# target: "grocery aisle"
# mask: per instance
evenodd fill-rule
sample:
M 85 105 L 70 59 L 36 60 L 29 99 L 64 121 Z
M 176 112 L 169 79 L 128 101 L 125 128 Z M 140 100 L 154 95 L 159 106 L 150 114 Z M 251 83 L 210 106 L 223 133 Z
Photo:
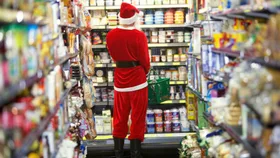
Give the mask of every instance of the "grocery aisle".
M 280 21 L 280 0 L 270 0 L 249 1 L 241 0 L 74 0 L 55 0 L 17 1 L 3 0 L 0 4 L 0 157 L 7 158 L 37 157 L 50 158 L 83 158 L 87 157 L 102 158 L 114 157 L 114 147 L 112 135 L 114 115 L 114 74 L 116 64 L 108 53 L 106 37 L 109 32 L 120 25 L 119 15 L 121 2 L 133 4 L 145 14 L 140 19 L 140 27 L 147 37 L 151 68 L 149 76 L 149 86 L 160 79 L 169 80 L 164 90 L 159 90 L 154 94 L 168 93 L 164 101 L 149 101 L 146 118 L 145 137 L 141 150 L 143 158 L 156 157 L 166 158 L 203 157 L 245 157 L 260 158 L 264 157 L 275 158 L 280 157 L 279 107 L 280 83 L 279 78 L 280 62 L 279 49 Z M 124 148 L 126 157 L 130 157 L 130 142 L 126 138 Z M 151 88 L 148 94 L 155 92 Z M 131 120 L 127 122 L 130 129 Z

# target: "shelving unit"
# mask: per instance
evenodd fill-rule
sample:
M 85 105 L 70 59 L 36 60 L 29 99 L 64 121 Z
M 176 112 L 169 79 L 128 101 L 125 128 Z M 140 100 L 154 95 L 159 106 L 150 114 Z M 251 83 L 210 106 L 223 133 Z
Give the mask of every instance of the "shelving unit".
M 204 118 L 210 123 L 214 125 L 219 127 L 229 134 L 235 141 L 243 145 L 246 150 L 250 153 L 250 157 L 261 157 L 259 158 L 263 157 L 259 152 L 259 151 L 255 149 L 255 148 L 251 146 L 249 142 L 248 143 L 246 139 L 241 138 L 240 134 L 235 130 L 236 129 L 232 127 L 223 123 L 219 124 L 216 123 L 209 114 L 205 113 L 204 114 Z
M 188 134 L 196 134 L 192 132 L 183 132 L 181 133 L 157 133 L 149 134 L 145 134 L 145 138 L 166 138 L 179 137 L 183 137 L 187 135 Z M 104 140 L 113 139 L 113 136 L 111 135 L 101 135 L 97 137 L 96 140 Z
M 8 9 L 0 7 L 0 13 L 1 11 L 0 18 L 1 23 L 23 23 L 30 24 L 45 25 L 49 22 L 48 21 L 45 17 L 39 16 L 32 16 L 32 13 L 28 12 L 19 11 L 10 9 Z M 8 15 L 10 16 L 7 16 Z
M 208 102 L 201 94 L 201 93 L 189 86 L 186 87 L 190 90 L 191 90 L 191 92 L 197 96 L 200 100 L 205 102 L 208 103 Z
M 176 5 L 137 5 L 137 8 L 140 9 L 161 9 L 176 8 L 186 8 L 190 7 L 186 4 L 178 4 Z M 103 6 L 87 6 L 89 7 L 85 7 L 85 9 L 90 10 L 105 10 L 103 9 L 110 10 L 119 10 L 120 8 L 120 6 L 105 6 L 107 7 Z
M 24 155 L 25 155 L 29 152 L 29 148 L 32 144 L 44 131 L 46 127 L 47 127 L 51 120 L 56 114 L 60 106 L 64 101 L 67 97 L 72 88 L 77 85 L 77 82 L 74 83 L 73 82 L 71 88 L 65 90 L 65 91 L 58 102 L 57 102 L 55 106 L 45 118 L 38 125 L 36 129 L 35 129 L 27 135 L 23 141 L 21 148 L 19 148 L 16 152 L 16 158 L 21 158 L 23 154 Z
M 233 57 L 240 57 L 240 51 L 233 51 L 229 49 L 223 48 L 220 49 L 212 48 L 212 51 L 216 53 L 223 54 Z
M 163 47 L 187 47 L 191 44 L 187 43 L 152 43 L 148 44 L 148 47 L 151 48 L 158 47 L 156 48 Z M 101 44 L 99 45 L 93 45 L 92 47 L 93 49 L 97 49 L 106 48 L 106 45 Z
M 52 156 L 52 158 L 56 158 L 57 154 L 58 154 L 58 150 L 59 150 L 61 144 L 65 138 L 66 135 L 70 126 L 70 123 L 66 123 L 64 129 L 63 127 L 63 132 L 61 136 L 60 137 L 60 138 L 56 144 L 56 148 L 57 146 L 56 150 Z
M 104 82 L 106 83 L 94 83 L 93 86 L 97 87 L 101 87 L 114 86 L 114 83 L 112 82 L 108 82 L 110 83 Z M 170 81 L 170 85 L 183 85 L 189 83 L 186 81 Z
M 212 13 L 211 17 L 214 19 L 234 18 L 244 19 L 249 18 L 255 17 L 260 18 L 265 18 L 265 19 L 269 18 L 271 13 L 273 13 L 277 12 L 277 7 L 279 7 L 280 6 L 280 2 L 276 0 L 272 0 L 272 1 L 262 3 L 264 4 L 262 5 L 244 5 L 233 9 L 229 9 L 225 11 L 220 12 L 220 11 Z
M 160 103 L 163 104 L 182 104 L 186 103 L 186 100 L 167 100 L 167 101 Z
M 155 25 L 140 25 L 140 28 L 144 29 L 151 28 L 184 28 L 188 25 L 182 24 L 159 24 L 161 25 L 157 24 L 153 24 Z M 98 29 L 114 29 L 118 27 L 116 26 L 102 26 L 98 25 L 96 26 L 95 26 L 92 28 L 93 30 Z
M 266 60 L 263 58 L 256 58 L 249 60 L 249 61 L 253 63 L 258 63 L 258 64 L 266 66 L 274 69 L 278 69 L 279 71 L 280 67 L 280 62 L 273 60 Z
M 38 81 L 45 76 L 44 74 L 44 70 L 38 70 L 36 74 L 32 76 L 25 79 L 23 79 L 18 82 L 17 83 L 5 88 L 5 89 L 0 92 L 0 107 L 3 106 L 11 101 L 15 98 L 16 98 L 18 94 L 19 94 L 25 89 L 33 85 Z M 48 71 L 54 70 L 55 66 L 60 65 L 64 63 L 70 59 L 77 56 L 79 54 L 77 53 L 73 54 L 69 54 L 61 59 L 60 59 L 58 63 L 51 66 L 50 67 Z
M 156 67 L 165 66 L 185 66 L 186 64 L 186 62 L 151 62 L 151 64 L 150 62 L 151 66 L 158 66 Z M 95 64 L 96 69 L 97 68 L 110 67 L 110 68 L 112 67 L 116 67 L 116 64 L 112 63 L 108 64 Z

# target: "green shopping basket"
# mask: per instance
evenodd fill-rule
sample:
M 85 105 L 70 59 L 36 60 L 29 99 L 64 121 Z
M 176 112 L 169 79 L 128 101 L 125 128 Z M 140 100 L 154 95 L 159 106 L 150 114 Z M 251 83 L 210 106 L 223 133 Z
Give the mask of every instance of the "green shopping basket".
M 160 103 L 170 99 L 170 79 L 168 78 L 163 78 L 159 77 L 158 79 L 151 80 L 150 77 L 151 72 L 156 72 L 152 69 L 150 72 L 148 79 L 148 103 L 151 104 L 160 104 Z

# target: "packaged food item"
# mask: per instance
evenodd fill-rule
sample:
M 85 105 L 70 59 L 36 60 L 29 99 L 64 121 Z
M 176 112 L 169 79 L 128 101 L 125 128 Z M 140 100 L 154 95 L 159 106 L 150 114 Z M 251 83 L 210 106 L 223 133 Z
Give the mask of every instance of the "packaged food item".
M 163 122 L 156 122 L 156 132 L 158 133 L 162 133 L 163 131 Z
M 154 122 L 151 122 L 147 123 L 147 133 L 155 133 L 155 123 Z
M 182 121 L 181 119 L 180 123 L 181 121 L 181 131 L 184 132 L 190 131 L 190 125 L 188 121 L 186 120 Z
M 172 121 L 172 114 L 171 110 L 164 110 L 164 120 L 167 121 Z
M 161 119 L 163 119 L 162 116 L 163 118 L 162 114 L 162 110 L 160 109 L 156 109 L 154 110 L 155 116 L 155 120 L 156 122 L 160 122 L 164 121 Z
M 152 110 L 148 110 L 147 112 L 147 116 L 146 120 L 148 123 L 153 122 L 155 122 L 155 114 Z
M 180 132 L 181 130 L 181 125 L 180 121 L 176 120 L 174 121 L 172 121 L 172 131 L 175 132 Z
M 178 0 L 170 0 L 170 4 L 178 4 Z
M 171 80 L 176 81 L 179 79 L 178 76 L 179 78 L 178 71 L 174 70 L 176 71 L 172 71 L 172 76 Z
M 162 1 L 164 0 L 155 0 L 155 5 L 162 5 Z
M 172 132 L 172 126 L 170 121 L 165 121 L 164 124 L 164 132 Z
M 147 0 L 146 4 L 147 3 L 149 5 L 154 5 L 155 4 L 155 0 Z
M 165 6 L 166 5 L 170 4 L 170 0 L 162 0 L 162 2 Z
M 171 110 L 172 116 L 172 120 L 174 121 L 175 120 L 179 120 L 179 116 L 180 118 L 179 114 L 179 110 L 177 109 L 173 109 Z

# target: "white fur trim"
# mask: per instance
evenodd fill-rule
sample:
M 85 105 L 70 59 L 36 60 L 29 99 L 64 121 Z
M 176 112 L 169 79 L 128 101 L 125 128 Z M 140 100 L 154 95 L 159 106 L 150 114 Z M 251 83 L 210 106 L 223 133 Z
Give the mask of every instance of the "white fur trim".
M 128 25 L 133 23 L 136 22 L 136 21 L 138 17 L 138 13 L 135 13 L 134 16 L 133 16 L 130 18 L 121 18 L 120 16 L 120 12 L 118 15 L 120 25 L 121 24 L 127 24 Z
M 144 13 L 141 11 L 139 11 L 138 15 L 139 17 L 144 16 Z
M 136 28 L 132 26 L 128 27 L 118 26 L 117 28 L 125 30 L 132 30 L 136 29 Z
M 144 88 L 148 86 L 148 83 L 146 82 L 144 83 L 143 83 L 139 85 L 133 87 L 123 88 L 118 88 L 114 86 L 114 90 L 118 91 L 119 92 L 130 92 L 139 90 Z

